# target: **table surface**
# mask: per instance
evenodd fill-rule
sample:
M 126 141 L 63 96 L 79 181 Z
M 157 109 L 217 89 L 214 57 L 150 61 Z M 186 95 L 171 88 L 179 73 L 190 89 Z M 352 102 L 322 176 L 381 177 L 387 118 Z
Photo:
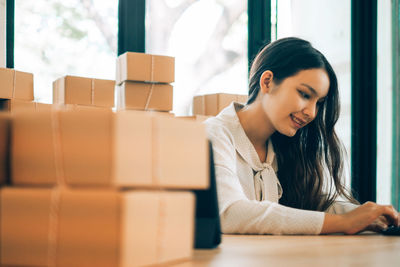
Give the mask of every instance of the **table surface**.
M 257 235 L 223 235 L 223 240 L 218 248 L 210 250 L 195 250 L 192 260 L 174 265 L 179 267 L 200 266 L 251 266 L 305 266 L 309 267 L 318 266 L 363 266 L 400 266 L 400 236 L 385 236 L 373 234 L 363 234 L 350 236 L 342 235 L 308 236 L 279 236 Z

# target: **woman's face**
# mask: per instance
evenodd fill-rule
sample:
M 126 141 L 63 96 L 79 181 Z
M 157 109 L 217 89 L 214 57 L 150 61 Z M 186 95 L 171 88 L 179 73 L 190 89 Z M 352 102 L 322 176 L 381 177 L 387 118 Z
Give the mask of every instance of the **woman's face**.
M 313 120 L 316 116 L 318 111 L 319 105 L 321 105 L 328 93 L 330 83 L 328 75 L 324 69 L 307 69 L 299 72 L 295 75 L 287 78 L 277 85 L 273 82 L 273 76 L 272 71 L 272 81 L 268 81 L 268 75 L 262 75 L 260 82 L 261 86 L 265 86 L 265 92 L 261 98 L 263 109 L 270 123 L 275 130 L 287 136 L 294 136 L 299 129 L 305 126 Z

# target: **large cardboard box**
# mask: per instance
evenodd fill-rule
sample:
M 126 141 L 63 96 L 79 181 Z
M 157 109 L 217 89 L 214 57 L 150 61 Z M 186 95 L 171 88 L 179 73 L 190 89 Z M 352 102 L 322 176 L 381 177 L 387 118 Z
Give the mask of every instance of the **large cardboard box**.
M 173 89 L 172 85 L 168 84 L 159 84 L 139 82 L 131 82 L 127 81 L 117 88 L 117 109 L 121 110 L 124 109 L 145 110 L 164 111 L 171 111 L 173 104 Z
M 193 100 L 193 115 L 200 115 L 215 116 L 232 102 L 246 103 L 248 96 L 246 95 L 239 95 L 231 94 L 220 93 L 216 94 L 203 95 L 195 96 Z
M 175 58 L 173 57 L 130 52 L 126 52 L 118 57 L 117 62 L 116 78 L 116 82 L 118 85 L 125 81 L 136 81 L 149 82 L 166 83 L 170 83 L 174 82 L 175 70 Z
M 10 153 L 10 128 L 11 118 L 9 114 L 5 113 L 0 113 L 0 185 L 3 185 L 7 181 L 9 177 Z
M 184 260 L 189 259 L 192 254 L 194 225 L 194 195 L 189 192 L 139 191 L 88 190 L 80 190 L 32 188 L 3 188 L 1 192 L 1 266 L 57 266 L 62 267 L 79 266 L 118 266 L 122 267 L 152 265 Z
M 0 68 L 0 84 L 1 82 L 0 91 L 0 99 L 17 99 L 31 101 L 34 99 L 33 92 L 33 74 L 25 72 L 17 71 L 13 69 L 5 68 Z
M 53 104 L 69 104 L 90 105 L 102 107 L 114 107 L 114 95 L 115 81 L 109 80 L 97 79 L 73 76 L 65 76 L 60 78 L 53 82 Z
M 27 114 L 18 113 L 14 116 L 12 153 L 12 182 L 17 185 L 53 185 L 62 181 L 71 186 L 76 186 L 132 188 L 138 187 L 161 188 L 199 189 L 208 188 L 208 163 L 208 148 L 205 127 L 201 122 L 181 120 L 164 115 L 157 115 L 153 113 L 130 111 L 122 111 L 115 113 L 108 110 L 80 110 L 72 111 L 38 112 Z

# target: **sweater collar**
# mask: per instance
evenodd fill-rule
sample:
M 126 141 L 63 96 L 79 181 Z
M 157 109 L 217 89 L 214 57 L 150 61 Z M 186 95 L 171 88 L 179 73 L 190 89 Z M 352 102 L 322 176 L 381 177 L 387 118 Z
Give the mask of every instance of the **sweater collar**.
M 259 171 L 264 169 L 268 166 L 270 166 L 274 169 L 275 173 L 278 170 L 276 161 L 274 149 L 271 140 L 268 140 L 267 157 L 265 162 L 261 162 L 255 149 L 253 145 L 247 136 L 241 124 L 237 115 L 237 112 L 244 107 L 244 104 L 233 102 L 216 116 L 217 118 L 224 121 L 229 130 L 236 134 L 232 134 L 234 146 L 236 150 L 240 155 L 255 171 Z

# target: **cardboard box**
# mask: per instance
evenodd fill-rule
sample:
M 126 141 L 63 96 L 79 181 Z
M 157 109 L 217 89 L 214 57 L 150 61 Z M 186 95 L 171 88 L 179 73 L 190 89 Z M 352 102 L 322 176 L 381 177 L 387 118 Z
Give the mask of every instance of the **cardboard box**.
M 119 85 L 125 81 L 136 81 L 149 82 L 166 83 L 170 83 L 174 82 L 175 68 L 175 58 L 167 56 L 154 55 L 142 53 L 126 52 L 118 57 L 117 61 L 116 80 L 117 85 Z
M 6 183 L 9 177 L 10 151 L 10 128 L 11 118 L 9 114 L 4 113 L 0 113 L 0 185 L 2 185 Z
M 60 78 L 53 82 L 53 104 L 69 104 L 90 105 L 102 107 L 114 107 L 114 95 L 115 81 L 111 80 L 96 79 L 73 76 L 65 76 Z
M 215 116 L 232 102 L 247 103 L 247 95 L 237 95 L 233 94 L 217 93 L 219 94 L 214 94 L 195 96 L 193 100 L 193 115 L 200 115 Z
M 203 189 L 208 187 L 209 168 L 208 149 L 205 126 L 199 122 L 180 120 L 164 115 L 156 115 L 152 113 L 129 111 L 122 111 L 115 113 L 108 110 L 82 110 L 78 111 L 38 112 L 30 114 L 16 114 L 14 118 L 13 145 L 12 180 L 15 185 L 53 185 L 62 181 L 71 186 L 134 188 L 139 187 L 160 188 Z
M 37 188 L 3 188 L 1 192 L 1 260 L 2 266 L 57 266 L 62 267 L 79 266 L 119 266 L 123 267 L 159 264 L 189 259 L 192 255 L 194 224 L 194 195 L 189 192 L 137 191 L 90 190 L 46 189 Z
M 34 98 L 33 93 L 33 74 L 25 72 L 17 71 L 13 69 L 5 68 L 0 68 L 0 84 L 1 82 L 0 91 L 0 99 L 18 99 L 22 100 L 33 101 Z
M 36 102 L 22 100 L 14 99 L 0 99 L 0 111 L 4 111 L 13 113 L 20 110 L 25 110 L 34 111 L 53 108 L 51 104 L 40 103 Z
M 121 110 L 126 109 L 144 110 L 165 111 L 171 111 L 173 106 L 173 89 L 172 85 L 168 84 L 159 84 L 149 83 L 131 82 L 127 81 L 117 88 L 117 109 Z

